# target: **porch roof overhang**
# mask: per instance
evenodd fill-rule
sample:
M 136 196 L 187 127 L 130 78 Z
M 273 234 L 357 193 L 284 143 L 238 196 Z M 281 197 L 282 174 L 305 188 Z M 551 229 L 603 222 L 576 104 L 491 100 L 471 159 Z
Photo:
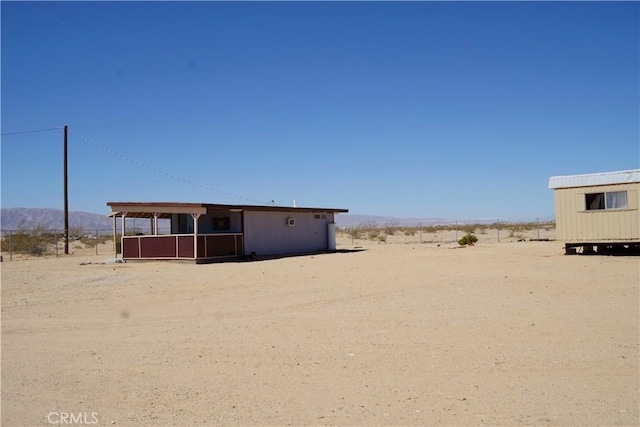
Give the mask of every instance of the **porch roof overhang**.
M 331 213 L 347 213 L 349 209 L 323 208 L 274 206 L 266 205 L 233 205 L 219 204 L 197 203 L 173 202 L 107 202 L 107 205 L 111 208 L 112 212 L 109 216 L 120 216 L 124 215 L 130 218 L 152 218 L 157 215 L 158 218 L 171 218 L 171 214 L 206 214 L 208 210 L 225 210 L 238 212 L 245 211 L 288 212 Z

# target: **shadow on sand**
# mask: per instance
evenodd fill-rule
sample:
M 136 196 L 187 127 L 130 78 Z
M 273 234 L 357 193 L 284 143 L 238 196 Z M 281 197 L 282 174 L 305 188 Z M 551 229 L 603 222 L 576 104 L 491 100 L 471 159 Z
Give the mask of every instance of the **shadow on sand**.
M 289 254 L 267 255 L 261 255 L 254 253 L 242 257 L 224 258 L 202 260 L 201 262 L 197 262 L 198 264 L 213 263 L 232 263 L 255 262 L 297 257 L 311 257 L 319 255 L 340 254 L 346 254 L 366 251 L 368 249 L 359 248 L 354 249 L 343 249 L 332 251 L 323 251 Z

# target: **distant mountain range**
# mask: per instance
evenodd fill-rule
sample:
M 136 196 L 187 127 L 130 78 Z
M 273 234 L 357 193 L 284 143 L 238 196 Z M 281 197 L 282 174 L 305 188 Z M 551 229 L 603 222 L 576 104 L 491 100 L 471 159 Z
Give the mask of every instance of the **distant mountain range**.
M 64 213 L 62 210 L 41 208 L 2 208 L 0 211 L 0 225 L 2 230 L 14 230 L 20 227 L 30 228 L 41 225 L 60 230 L 64 229 Z M 112 229 L 112 220 L 105 215 L 83 212 L 69 211 L 69 227 L 81 227 L 88 232 L 95 230 L 99 230 L 103 231 Z
M 444 218 L 424 217 L 414 217 L 400 218 L 389 216 L 382 216 L 355 214 L 340 214 L 335 217 L 336 224 L 340 227 L 347 227 L 358 226 L 368 224 L 374 224 L 382 228 L 386 224 L 390 225 L 407 226 L 416 226 L 419 224 L 427 225 L 442 224 L 447 224 L 453 222 Z
M 2 208 L 0 212 L 1 229 L 7 231 L 16 229 L 20 227 L 31 228 L 41 225 L 45 225 L 50 228 L 60 230 L 64 228 L 63 210 L 39 208 Z M 400 225 L 410 224 L 417 224 L 421 219 L 409 218 L 398 218 L 387 216 L 383 216 L 348 214 L 340 214 L 335 217 L 336 223 L 339 227 L 348 227 L 374 223 L 380 226 L 396 222 Z M 112 229 L 112 220 L 105 215 L 70 210 L 69 215 L 69 227 L 82 227 L 87 233 L 96 230 L 104 231 Z M 437 222 L 439 219 L 422 219 L 425 224 Z
M 40 225 L 45 225 L 50 228 L 60 230 L 64 228 L 63 210 L 39 208 L 2 208 L 0 212 L 0 228 L 5 231 L 14 230 L 20 227 L 31 228 Z M 454 221 L 441 218 L 425 217 L 418 217 L 400 218 L 389 216 L 383 216 L 352 214 L 339 214 L 334 218 L 338 227 L 344 227 L 359 226 L 365 224 L 374 224 L 381 227 L 387 224 L 402 226 L 408 226 L 446 224 L 450 224 Z M 97 230 L 102 234 L 112 229 L 112 220 L 105 215 L 78 211 L 69 211 L 69 228 L 82 227 L 87 233 Z M 492 223 L 496 220 L 472 220 L 473 223 Z M 540 218 L 541 221 L 553 220 L 553 216 Z M 461 220 L 460 223 L 469 223 L 470 221 Z

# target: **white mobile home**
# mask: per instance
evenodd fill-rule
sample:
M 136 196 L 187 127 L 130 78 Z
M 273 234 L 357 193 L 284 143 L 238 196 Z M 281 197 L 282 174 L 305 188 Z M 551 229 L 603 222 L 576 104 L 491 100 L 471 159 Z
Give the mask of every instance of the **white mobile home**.
M 638 197 L 640 193 L 640 169 L 634 170 L 579 175 L 550 177 L 549 188 L 554 190 L 556 226 L 558 239 L 565 242 L 566 253 L 575 253 L 581 250 L 584 253 L 634 252 L 640 250 L 640 214 Z
M 251 205 L 229 205 L 197 203 L 135 202 L 107 202 L 112 211 L 114 236 L 116 240 L 116 219 L 121 218 L 122 235 L 119 246 L 124 260 L 164 259 L 169 260 L 189 260 L 199 263 L 210 262 L 229 257 L 242 257 L 248 255 L 263 256 L 299 254 L 336 250 L 334 215 L 349 210 L 328 208 L 307 208 Z M 149 219 L 151 234 L 127 235 L 126 218 Z M 159 232 L 158 221 L 170 222 L 170 230 L 165 233 Z

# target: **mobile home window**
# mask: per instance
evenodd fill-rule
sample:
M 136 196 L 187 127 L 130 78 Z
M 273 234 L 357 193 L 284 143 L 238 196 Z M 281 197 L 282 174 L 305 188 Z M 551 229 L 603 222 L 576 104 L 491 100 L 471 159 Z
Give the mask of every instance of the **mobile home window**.
M 617 192 L 606 192 L 606 209 L 620 209 L 627 208 L 627 191 L 621 191 Z
M 622 209 L 627 207 L 627 191 L 620 191 L 618 192 L 609 192 L 585 194 L 586 210 Z

